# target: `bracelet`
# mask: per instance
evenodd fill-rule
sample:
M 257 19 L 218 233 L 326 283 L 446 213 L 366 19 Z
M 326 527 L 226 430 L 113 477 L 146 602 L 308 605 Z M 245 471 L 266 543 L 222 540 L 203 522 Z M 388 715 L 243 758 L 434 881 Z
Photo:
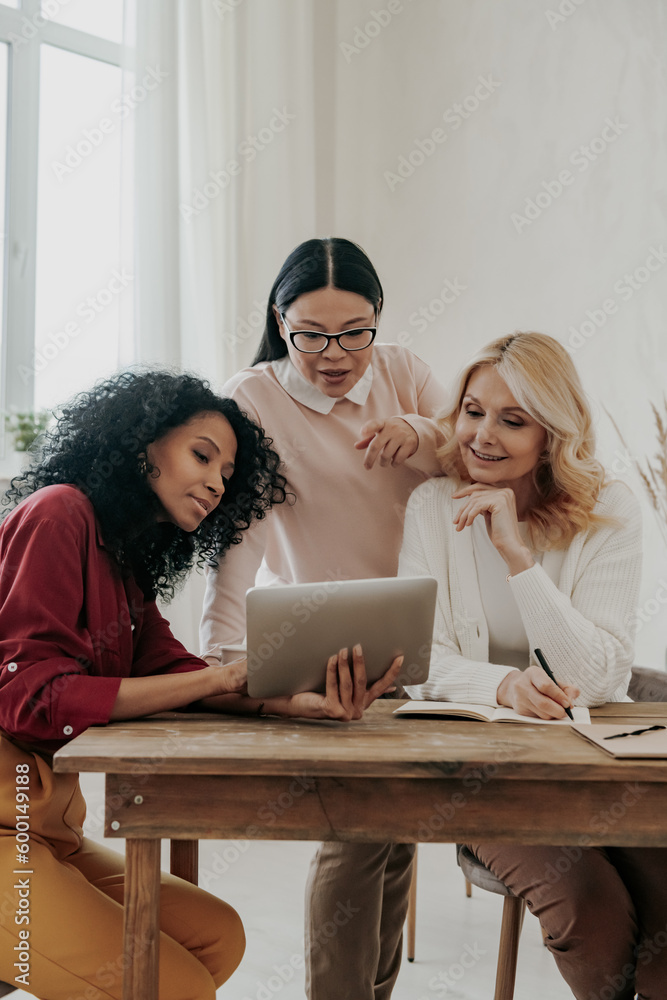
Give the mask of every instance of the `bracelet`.
M 513 578 L 512 575 L 513 574 L 507 574 L 506 577 L 506 582 L 509 583 L 509 581 Z
M 261 702 L 257 710 L 257 716 L 261 718 L 267 717 L 267 714 L 262 711 L 264 707 L 265 702 Z

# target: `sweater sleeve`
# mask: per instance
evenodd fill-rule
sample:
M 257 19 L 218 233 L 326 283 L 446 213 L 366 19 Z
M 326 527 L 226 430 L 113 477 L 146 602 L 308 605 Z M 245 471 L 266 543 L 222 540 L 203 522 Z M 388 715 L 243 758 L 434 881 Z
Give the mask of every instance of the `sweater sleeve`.
M 614 516 L 618 523 L 598 529 L 583 546 L 571 595 L 563 594 L 538 564 L 511 578 L 510 585 L 521 614 L 531 648 L 540 647 L 559 682 L 579 686 L 581 693 L 576 704 L 591 706 L 622 699 L 626 693 L 633 661 L 634 643 L 632 623 L 636 618 L 641 568 L 641 516 L 638 502 L 626 487 L 616 484 L 611 488 L 613 500 L 601 513 Z
M 428 545 L 423 534 L 424 523 L 423 508 L 432 506 L 425 494 L 425 487 L 421 487 L 412 494 L 406 510 L 403 543 L 399 559 L 398 576 L 431 575 L 437 579 L 438 587 L 429 677 L 425 684 L 406 687 L 409 697 L 420 700 L 444 700 L 497 706 L 496 692 L 501 680 L 514 668 L 470 659 L 463 656 L 455 635 L 455 611 L 452 604 L 448 579 L 433 559 L 433 547 Z M 441 511 L 429 509 L 429 515 L 437 517 L 442 516 Z
M 218 568 L 210 567 L 205 568 L 206 585 L 200 630 L 200 656 L 222 659 L 222 646 L 241 644 L 245 639 L 246 627 L 245 593 L 253 584 L 262 561 L 267 542 L 267 520 L 270 515 L 270 510 L 263 519 L 254 521 L 250 527 L 242 532 L 242 542 L 231 546 L 218 560 Z M 253 381 L 248 378 L 248 371 L 242 371 L 231 378 L 222 389 L 223 394 L 235 400 L 243 412 L 270 435 L 261 418 L 252 391 Z
M 241 543 L 232 546 L 218 562 L 218 569 L 206 567 L 206 587 L 200 631 L 200 651 L 202 657 L 222 658 L 222 646 L 242 644 L 246 631 L 246 610 L 245 599 L 246 591 L 254 585 L 257 572 L 261 564 L 266 545 L 270 512 L 263 519 L 253 522 L 252 526 L 243 532 Z

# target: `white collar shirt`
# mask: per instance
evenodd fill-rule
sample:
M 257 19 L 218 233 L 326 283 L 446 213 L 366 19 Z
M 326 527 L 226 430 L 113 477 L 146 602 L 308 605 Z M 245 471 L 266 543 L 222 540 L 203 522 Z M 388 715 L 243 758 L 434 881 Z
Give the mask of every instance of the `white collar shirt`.
M 311 409 L 323 414 L 328 414 L 341 399 L 347 399 L 358 405 L 365 405 L 372 387 L 373 375 L 371 363 L 358 381 L 343 397 L 336 398 L 327 396 L 305 378 L 294 365 L 288 355 L 272 361 L 271 366 L 279 383 L 292 398 Z

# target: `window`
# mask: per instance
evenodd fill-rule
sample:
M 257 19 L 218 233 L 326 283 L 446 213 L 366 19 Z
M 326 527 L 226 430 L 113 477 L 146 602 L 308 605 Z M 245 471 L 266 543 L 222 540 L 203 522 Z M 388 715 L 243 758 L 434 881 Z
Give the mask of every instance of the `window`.
M 34 378 L 34 408 L 52 408 L 99 376 L 117 368 L 118 330 L 120 298 L 129 286 L 119 266 L 120 144 L 121 129 L 118 115 L 121 69 L 90 58 L 45 44 L 41 46 L 36 280 Z
M 22 0 L 11 4 L 0 2 L 0 192 L 0 216 L 2 223 L 0 301 L 2 305 L 0 411 L 50 408 L 119 366 L 120 318 L 123 296 L 131 295 L 131 278 L 120 264 L 121 180 L 121 114 L 123 86 L 121 67 L 122 0 L 91 3 L 87 0 Z M 3 420 L 0 426 L 0 464 L 8 451 Z
M 64 3 L 42 0 L 42 12 L 53 21 L 114 42 L 121 43 L 123 39 L 123 0 L 92 0 L 70 0 Z

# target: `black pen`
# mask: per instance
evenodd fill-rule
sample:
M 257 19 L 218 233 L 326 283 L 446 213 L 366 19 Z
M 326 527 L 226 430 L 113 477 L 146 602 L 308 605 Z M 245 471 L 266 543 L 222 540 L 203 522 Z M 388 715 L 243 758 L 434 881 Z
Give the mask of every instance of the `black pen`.
M 550 679 L 562 690 L 551 670 L 543 654 L 540 649 L 536 648 L 534 651 L 535 655 L 538 660 L 540 665 Z M 569 718 L 574 722 L 574 718 L 570 708 L 563 706 L 566 713 Z

